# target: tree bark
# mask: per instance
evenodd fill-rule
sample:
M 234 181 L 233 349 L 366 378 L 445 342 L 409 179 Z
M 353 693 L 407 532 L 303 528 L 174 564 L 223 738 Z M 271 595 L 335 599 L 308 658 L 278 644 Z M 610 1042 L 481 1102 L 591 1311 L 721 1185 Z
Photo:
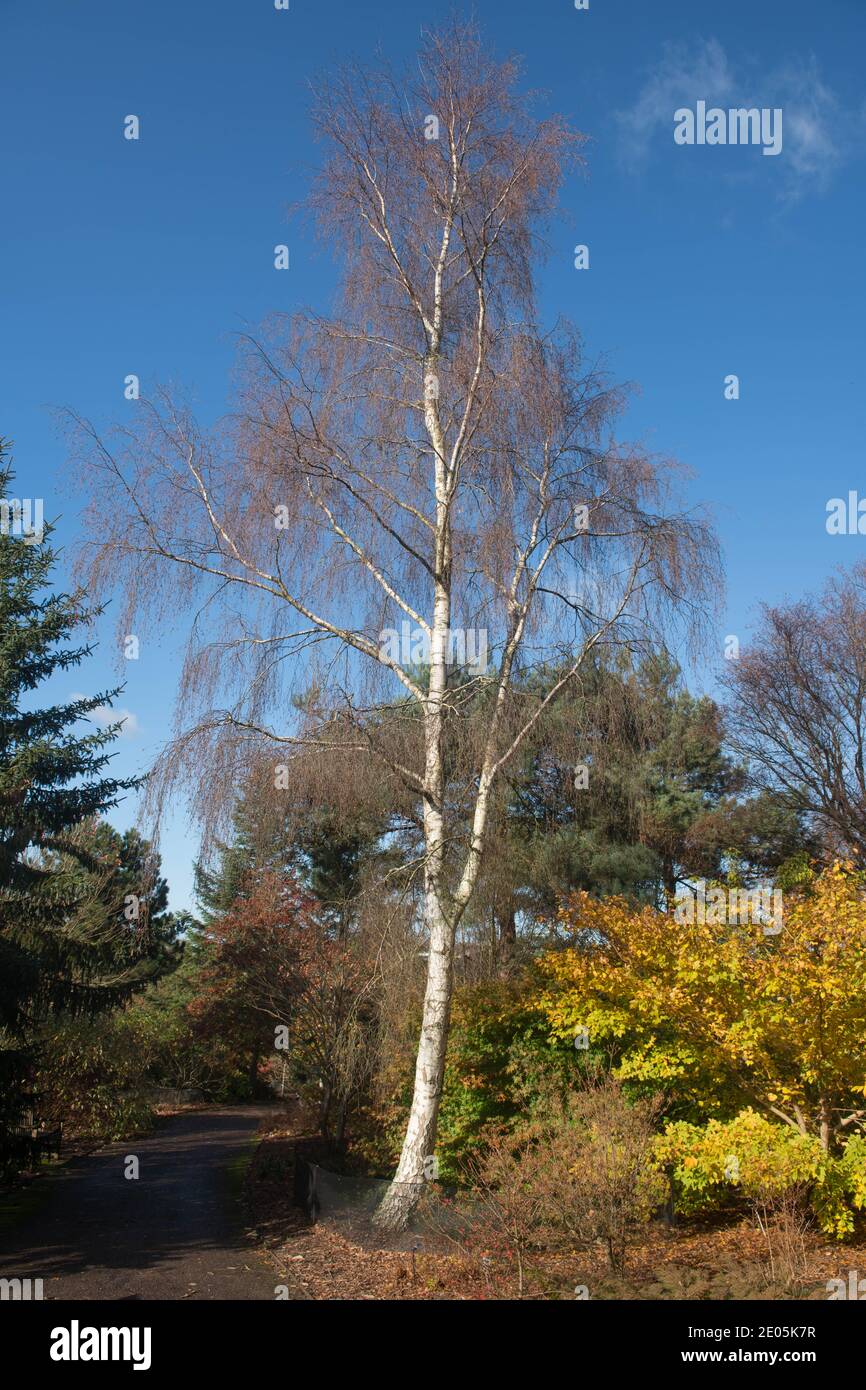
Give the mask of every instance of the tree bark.
M 453 978 L 453 957 L 456 917 L 446 886 L 443 809 L 444 777 L 443 746 L 443 702 L 447 680 L 447 648 L 450 619 L 450 595 L 448 585 L 450 551 L 441 440 L 430 381 L 434 367 L 429 363 L 424 385 L 428 403 L 428 427 L 437 455 L 436 477 L 440 526 L 437 538 L 437 577 L 431 632 L 431 654 L 428 696 L 425 711 L 425 792 L 424 796 L 425 884 L 424 916 L 429 946 L 427 978 L 411 1108 L 399 1164 L 391 1185 L 376 1214 L 375 1221 L 382 1229 L 402 1230 L 423 1191 L 426 1161 L 433 1156 L 439 1107 L 443 1083 Z
M 825 1097 L 821 1097 L 819 1104 L 819 1136 L 822 1149 L 825 1153 L 829 1152 L 831 1135 L 831 1112 L 829 1104 Z
M 437 904 L 433 909 L 436 919 L 431 927 L 429 967 L 416 1065 L 413 1098 L 406 1134 L 397 1170 L 390 1187 L 376 1214 L 375 1223 L 384 1229 L 397 1231 L 404 1227 L 423 1190 L 425 1179 L 425 1164 L 433 1155 L 443 1081 L 451 999 L 454 931 Z

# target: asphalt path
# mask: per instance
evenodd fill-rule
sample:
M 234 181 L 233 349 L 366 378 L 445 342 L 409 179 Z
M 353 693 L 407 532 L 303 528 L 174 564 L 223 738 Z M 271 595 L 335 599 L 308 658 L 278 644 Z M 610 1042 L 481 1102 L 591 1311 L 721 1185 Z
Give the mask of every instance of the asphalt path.
M 114 1144 L 36 1181 L 48 1185 L 38 1208 L 0 1233 L 0 1278 L 42 1278 L 45 1300 L 274 1300 L 277 1276 L 244 1238 L 237 1180 L 232 1180 L 233 1168 L 249 1151 L 261 1118 L 270 1112 L 253 1106 L 185 1113 L 171 1118 L 146 1138 Z M 138 1178 L 126 1178 L 129 1155 L 138 1158 Z

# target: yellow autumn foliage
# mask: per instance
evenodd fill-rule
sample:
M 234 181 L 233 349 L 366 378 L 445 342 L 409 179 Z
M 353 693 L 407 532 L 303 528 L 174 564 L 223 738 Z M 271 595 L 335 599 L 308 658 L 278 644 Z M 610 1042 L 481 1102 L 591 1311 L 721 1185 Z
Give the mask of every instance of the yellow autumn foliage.
M 572 935 L 571 945 L 547 953 L 540 962 L 542 985 L 541 1007 L 556 1037 L 573 1040 L 586 1030 L 591 1044 L 615 1053 L 619 1077 L 664 1088 L 712 1114 L 750 1104 L 800 1133 L 817 1136 L 825 1150 L 838 1146 L 866 1116 L 866 901 L 862 877 L 848 865 L 838 863 L 815 878 L 813 883 L 785 896 L 781 923 L 770 930 L 763 922 L 703 920 L 677 920 L 678 914 L 637 906 L 621 899 L 596 900 L 583 893 L 573 895 L 560 911 L 560 924 Z

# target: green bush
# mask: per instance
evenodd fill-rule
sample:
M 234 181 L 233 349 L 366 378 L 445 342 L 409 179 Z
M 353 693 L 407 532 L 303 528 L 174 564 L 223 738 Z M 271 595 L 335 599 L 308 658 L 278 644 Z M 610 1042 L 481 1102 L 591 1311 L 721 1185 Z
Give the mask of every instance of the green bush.
M 525 982 L 489 982 L 460 991 L 455 999 L 437 1137 L 437 1152 L 440 1176 L 447 1181 L 459 1179 L 466 1162 L 478 1151 L 485 1128 L 531 1118 L 557 1097 L 562 1100 L 578 1076 L 579 1064 L 574 1048 L 551 1041 L 548 1024 L 527 1000 Z
M 146 1098 L 147 1037 L 132 1023 L 128 1011 L 122 1010 L 93 1020 L 62 1018 L 41 1040 L 36 1081 L 40 1114 L 53 1122 L 62 1122 L 68 1133 L 83 1133 L 106 1139 L 118 1139 L 148 1127 L 153 1114 Z

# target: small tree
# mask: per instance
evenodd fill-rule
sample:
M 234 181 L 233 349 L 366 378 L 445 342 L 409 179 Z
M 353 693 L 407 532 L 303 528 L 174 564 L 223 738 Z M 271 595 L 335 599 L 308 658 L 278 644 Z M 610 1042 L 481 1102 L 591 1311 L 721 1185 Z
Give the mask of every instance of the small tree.
M 539 1146 L 532 1131 L 514 1132 L 504 1128 L 491 1128 L 485 1133 L 483 1150 L 470 1158 L 466 1166 L 474 1207 L 463 1238 L 472 1251 L 479 1254 L 486 1268 L 513 1263 L 517 1277 L 516 1290 L 519 1299 L 525 1291 L 528 1258 L 532 1248 L 543 1244 L 546 1226 L 547 1187 L 543 1180 L 549 1157 Z
M 296 881 L 265 874 L 224 914 L 211 922 L 205 931 L 209 957 L 200 975 L 200 993 L 189 1005 L 201 1033 L 218 1038 L 230 1037 L 233 1045 L 247 1052 L 251 1082 L 256 1077 L 259 1059 L 281 1050 L 291 1064 L 293 1078 L 301 1083 L 318 1110 L 318 1122 L 324 1137 L 342 1142 L 349 1113 L 360 1098 L 372 1064 L 374 1036 L 369 978 L 354 942 L 343 938 L 337 925 L 325 921 L 315 901 Z
M 616 1079 L 599 1072 L 585 1072 L 581 1087 L 539 1116 L 512 1129 L 492 1126 L 483 1134 L 483 1146 L 466 1164 L 475 1205 L 468 1223 L 469 1244 L 515 1262 L 518 1297 L 523 1295 L 528 1258 L 532 1251 L 563 1244 L 602 1242 L 611 1270 L 622 1278 L 628 1247 L 663 1198 L 666 1183 L 654 1160 L 653 1143 L 662 1100 L 658 1097 L 629 1103 Z

